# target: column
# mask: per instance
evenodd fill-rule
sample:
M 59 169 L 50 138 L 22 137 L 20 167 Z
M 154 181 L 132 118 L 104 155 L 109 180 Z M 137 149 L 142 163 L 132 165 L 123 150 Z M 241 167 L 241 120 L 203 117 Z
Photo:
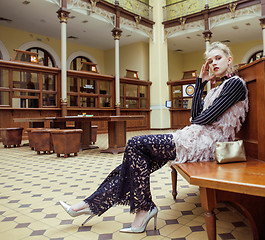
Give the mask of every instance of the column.
M 122 31 L 120 28 L 120 12 L 119 1 L 117 0 L 115 1 L 116 9 L 116 24 L 113 30 L 112 29 L 112 34 L 114 38 L 115 46 L 115 94 L 116 98 L 115 99 L 115 103 L 116 115 L 119 116 L 120 114 L 120 78 L 119 71 L 120 73 L 119 62 L 119 42 L 121 35 Z
M 70 12 L 68 11 L 67 10 L 67 0 L 62 0 L 61 3 L 61 7 L 57 12 L 59 20 L 60 18 L 61 30 L 61 109 L 62 113 L 61 113 L 63 117 L 67 115 L 67 49 L 66 44 L 67 46 L 66 28 L 67 20 L 69 16 Z
M 150 0 L 149 3 L 153 8 L 153 17 L 155 23 L 153 27 L 153 39 L 149 39 L 149 58 L 150 80 L 152 84 L 150 88 L 151 122 L 151 129 L 163 129 L 170 128 L 170 113 L 169 109 L 165 107 L 165 101 L 169 99 L 169 89 L 167 85 L 168 79 L 168 54 L 167 39 L 164 39 L 164 27 L 162 23 L 163 21 L 163 9 L 162 7 L 166 5 L 166 0 Z
M 212 36 L 212 33 L 209 28 L 209 10 L 208 1 L 206 0 L 204 14 L 205 30 L 203 33 L 205 41 L 206 47 L 206 51 L 208 51 L 210 45 L 210 41 Z M 208 93 L 211 89 L 211 84 L 210 80 L 207 84 L 207 91 Z
M 263 56 L 265 56 L 265 0 L 261 0 L 261 15 L 262 15 L 260 19 L 258 20 L 260 20 L 260 24 L 262 28 L 263 44 Z

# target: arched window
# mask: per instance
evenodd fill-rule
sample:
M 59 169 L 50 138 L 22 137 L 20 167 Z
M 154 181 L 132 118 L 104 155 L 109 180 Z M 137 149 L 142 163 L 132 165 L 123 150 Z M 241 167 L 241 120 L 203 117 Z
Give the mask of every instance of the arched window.
M 255 53 L 249 58 L 248 63 L 250 63 L 261 58 L 262 58 L 263 54 L 263 50 L 259 51 Z
M 71 63 L 70 68 L 72 70 L 79 70 L 83 61 L 86 62 L 92 62 L 91 60 L 86 57 L 82 56 L 77 56 L 79 57 L 74 58 Z
M 44 49 L 36 47 L 32 47 L 32 48 L 27 49 L 27 51 L 38 53 L 39 64 L 40 63 L 42 65 L 51 67 L 55 67 L 55 64 L 53 59 L 50 53 Z

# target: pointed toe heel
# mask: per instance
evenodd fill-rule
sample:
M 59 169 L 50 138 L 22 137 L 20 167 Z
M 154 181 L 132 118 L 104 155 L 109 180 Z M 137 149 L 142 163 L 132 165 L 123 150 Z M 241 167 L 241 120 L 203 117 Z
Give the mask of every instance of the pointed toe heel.
M 151 210 L 148 211 L 144 220 L 141 226 L 137 228 L 132 228 L 134 227 L 120 229 L 120 232 L 127 233 L 140 233 L 144 232 L 146 228 L 149 221 L 153 218 L 154 218 L 154 230 L 158 229 L 157 228 L 157 215 L 158 211 L 157 207 L 156 207 Z
M 96 215 L 94 214 L 93 214 L 89 207 L 87 208 L 76 211 L 72 210 L 70 205 L 62 201 L 59 201 L 60 204 L 67 213 L 72 217 L 76 217 L 82 215 L 90 215 L 82 224 L 82 226 L 89 220 Z

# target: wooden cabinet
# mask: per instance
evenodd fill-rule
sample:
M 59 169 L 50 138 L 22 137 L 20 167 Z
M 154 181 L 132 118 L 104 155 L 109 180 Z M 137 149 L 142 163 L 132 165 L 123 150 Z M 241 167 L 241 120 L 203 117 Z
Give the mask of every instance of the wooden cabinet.
M 192 70 L 194 71 L 187 71 L 183 73 L 183 78 L 180 80 L 167 82 L 168 86 L 169 86 L 170 96 L 171 105 L 170 110 L 171 124 L 171 128 L 175 129 L 180 128 L 182 128 L 190 124 L 189 117 L 190 119 L 190 111 L 192 103 L 192 98 L 194 94 L 196 79 L 196 70 Z

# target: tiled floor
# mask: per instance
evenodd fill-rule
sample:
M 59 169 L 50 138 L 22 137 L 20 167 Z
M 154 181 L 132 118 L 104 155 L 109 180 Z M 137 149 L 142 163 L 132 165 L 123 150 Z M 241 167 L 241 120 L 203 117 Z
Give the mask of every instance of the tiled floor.
M 71 204 L 78 202 L 93 192 L 110 171 L 122 161 L 122 154 L 114 155 L 100 153 L 100 150 L 107 147 L 107 135 L 100 134 L 96 143 L 100 148 L 93 150 L 87 150 L 79 153 L 78 157 L 58 158 L 55 153 L 50 155 L 44 154 L 38 155 L 27 146 L 16 148 L 4 148 L 2 143 L 0 149 L 0 240 L 7 240 L 30 239 L 76 240 L 80 239 L 95 240 L 113 239 L 117 240 L 128 239 L 138 240 L 142 239 L 163 240 L 202 240 L 207 239 L 203 214 L 203 209 L 201 208 L 198 187 L 189 185 L 182 177 L 178 176 L 178 194 L 176 202 L 171 197 L 171 181 L 170 168 L 166 166 L 151 175 L 151 186 L 154 201 L 159 208 L 158 219 L 158 227 L 156 231 L 152 230 L 153 220 L 149 222 L 146 232 L 139 234 L 132 234 L 120 233 L 119 229 L 129 225 L 133 220 L 134 216 L 128 212 L 130 208 L 122 206 L 114 207 L 99 217 L 94 217 L 82 228 L 81 223 L 85 220 L 85 216 L 74 218 L 69 217 L 57 202 L 63 200 Z M 248 240 L 252 239 L 252 234 L 247 220 L 229 205 L 221 203 L 216 210 L 218 239 L 233 239 Z M 127 136 L 156 133 L 160 131 L 151 131 L 147 132 L 130 132 Z

